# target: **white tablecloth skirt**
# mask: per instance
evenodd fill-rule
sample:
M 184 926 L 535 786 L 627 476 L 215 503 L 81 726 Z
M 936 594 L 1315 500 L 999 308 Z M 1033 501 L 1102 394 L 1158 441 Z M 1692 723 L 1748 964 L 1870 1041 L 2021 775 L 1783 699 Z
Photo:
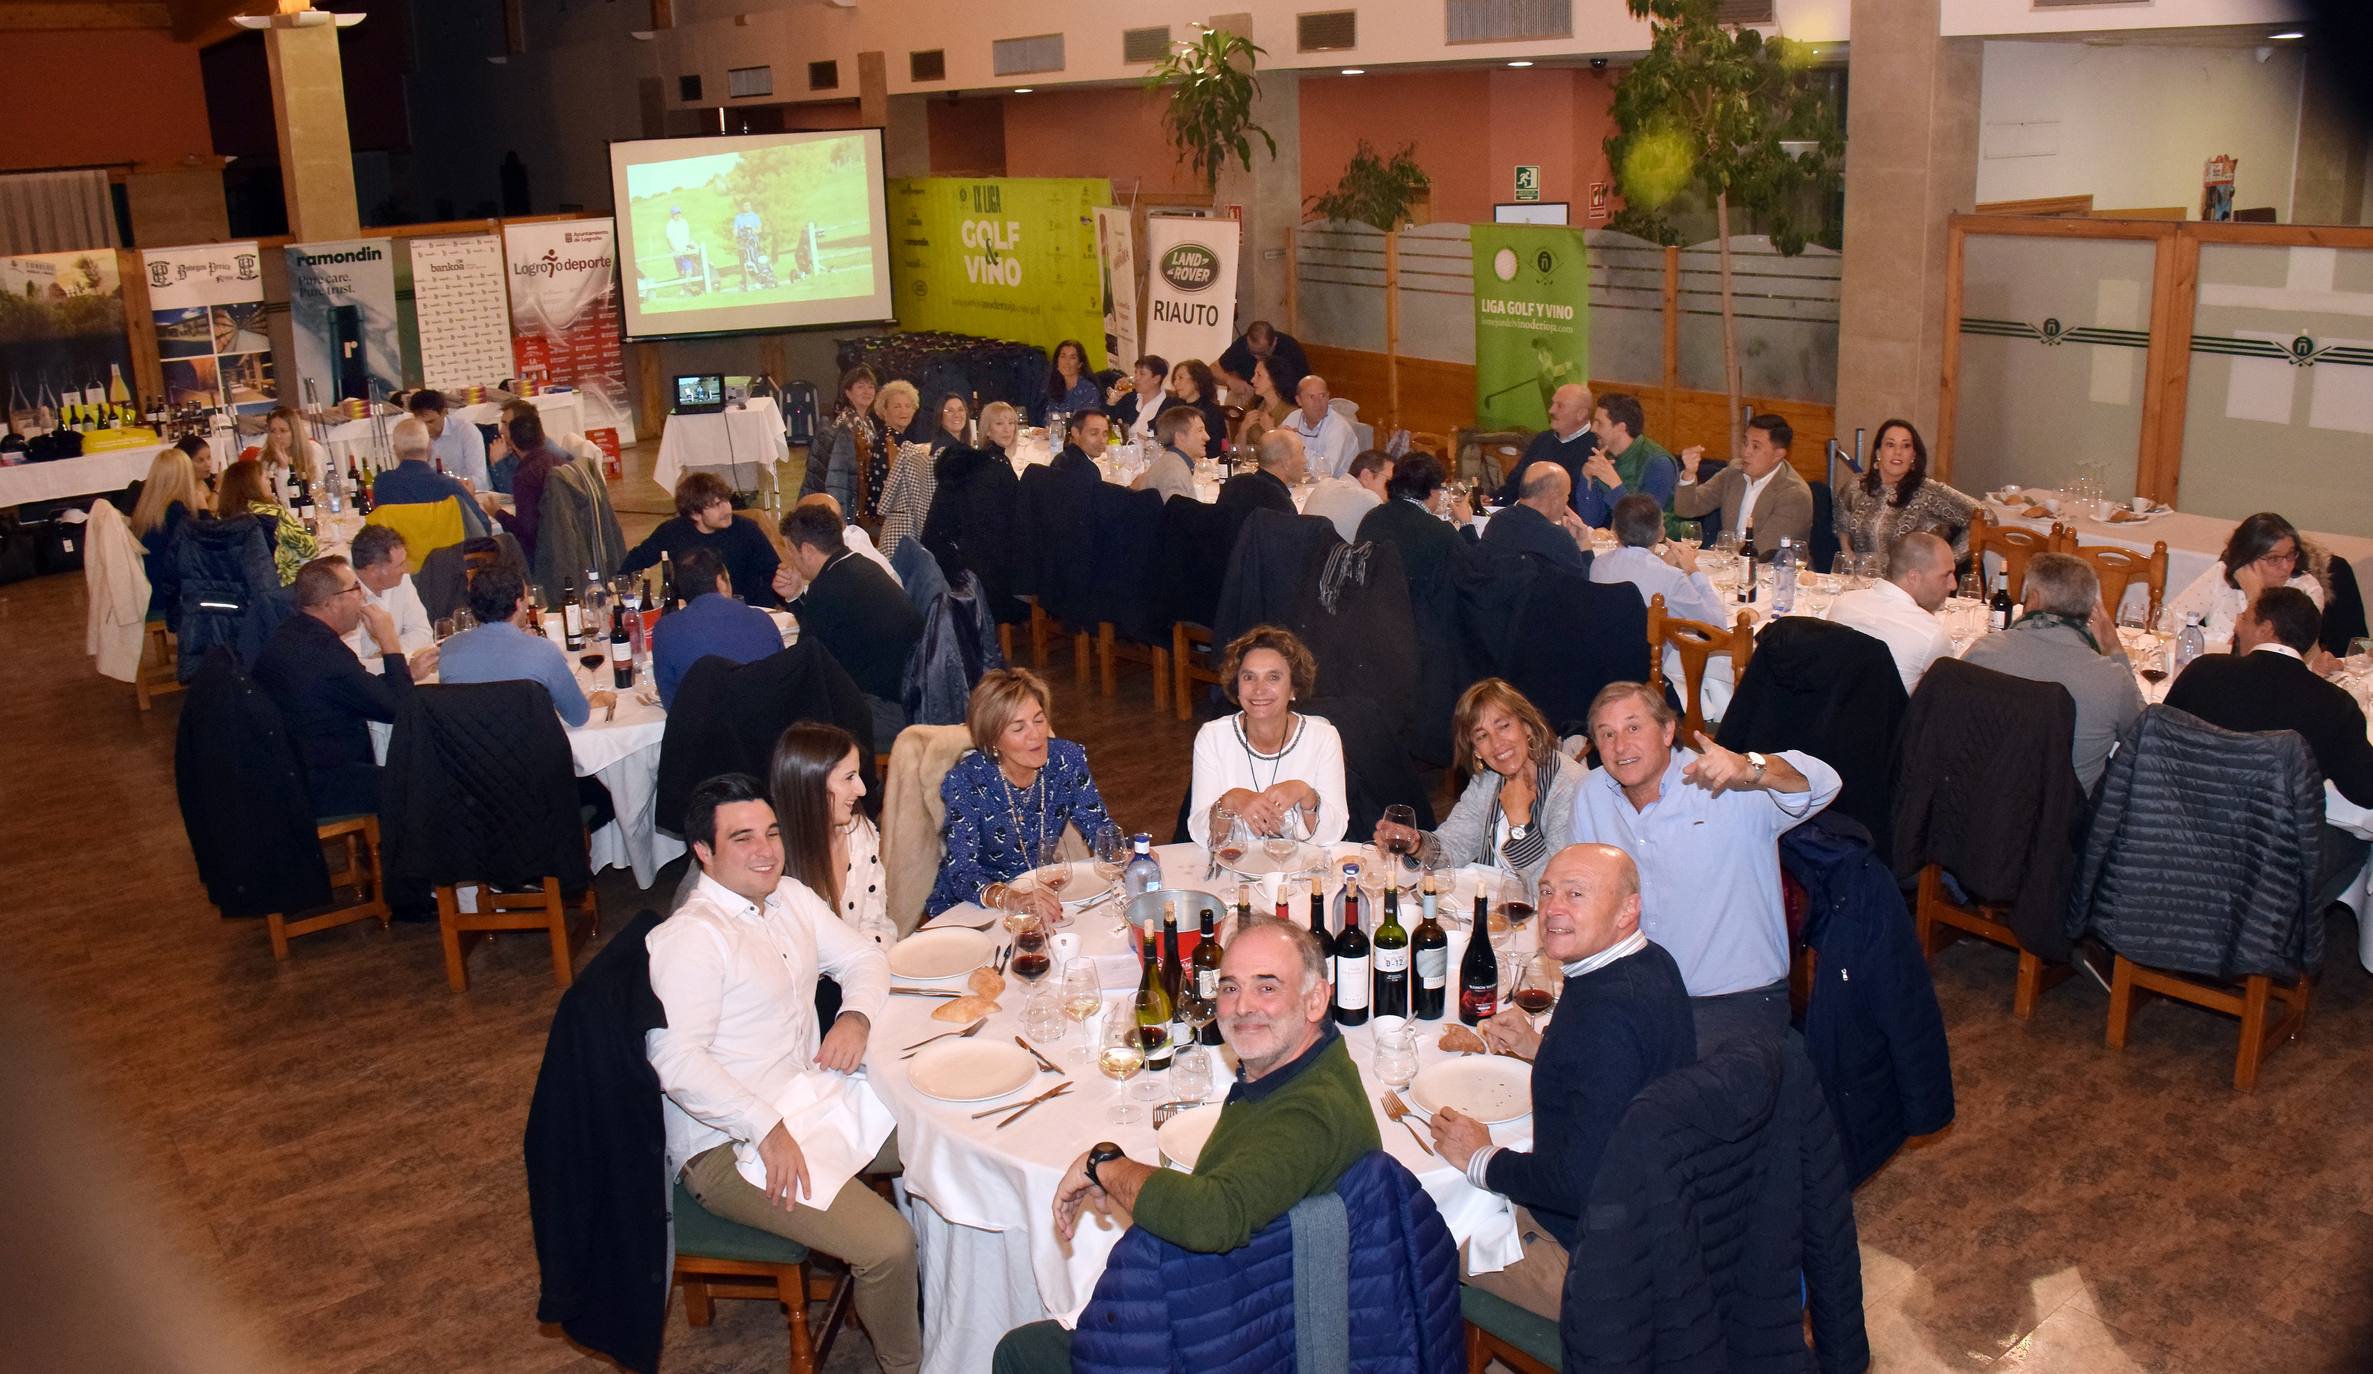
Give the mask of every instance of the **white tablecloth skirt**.
M 99 451 L 75 458 L 0 466 L 0 509 L 37 502 L 114 492 L 145 478 L 156 455 L 164 450 L 164 444 Z
M 770 480 L 776 463 L 788 458 L 789 449 L 780 412 L 771 396 L 751 398 L 743 407 L 712 414 L 668 415 L 662 427 L 660 452 L 654 467 L 652 481 L 671 494 L 682 473 L 692 469 L 732 470 L 725 474 L 727 482 L 738 490 L 757 489 L 763 480 Z

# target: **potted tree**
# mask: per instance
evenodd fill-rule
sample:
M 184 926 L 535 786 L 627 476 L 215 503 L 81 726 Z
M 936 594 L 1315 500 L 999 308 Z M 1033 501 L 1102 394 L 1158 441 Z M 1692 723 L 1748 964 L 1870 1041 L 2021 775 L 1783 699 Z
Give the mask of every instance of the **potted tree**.
M 1252 167 L 1252 139 L 1257 136 L 1274 158 L 1276 141 L 1253 117 L 1253 103 L 1260 91 L 1254 68 L 1265 51 L 1240 35 L 1196 24 L 1197 38 L 1176 44 L 1172 52 L 1147 75 L 1147 89 L 1169 93 L 1163 118 L 1166 135 L 1181 159 L 1188 161 L 1210 189 L 1215 189 L 1221 168 L 1232 156 L 1249 172 Z
M 1414 144 L 1406 145 L 1388 159 L 1380 157 L 1362 138 L 1334 190 L 1310 198 L 1310 209 L 1318 218 L 1365 223 L 1389 234 L 1412 220 L 1411 210 L 1430 194 L 1431 179 L 1413 157 Z

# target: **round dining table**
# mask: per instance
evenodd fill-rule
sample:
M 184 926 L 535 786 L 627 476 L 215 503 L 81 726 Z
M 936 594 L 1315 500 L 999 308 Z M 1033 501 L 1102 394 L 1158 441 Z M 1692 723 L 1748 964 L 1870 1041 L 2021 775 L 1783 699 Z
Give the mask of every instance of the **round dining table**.
M 1140 1162 L 1160 1163 L 1149 1104 L 1132 1097 L 1140 1112 L 1134 1125 L 1113 1125 L 1106 1118 L 1121 1088 L 1069 1053 L 1095 1031 L 1067 1022 L 1063 1039 L 1036 1045 L 1061 1073 L 1043 1071 L 999 1101 L 1015 1106 L 1069 1078 L 1072 1088 L 1033 1107 L 1009 1129 L 974 1116 L 989 1102 L 947 1102 L 925 1095 L 911 1080 L 905 1047 L 960 1026 L 933 1019 L 939 998 L 895 994 L 869 1037 L 866 1077 L 897 1120 L 902 1189 L 916 1236 L 927 1325 L 923 1369 L 929 1374 L 987 1371 L 997 1339 L 1016 1326 L 1052 1318 L 1070 1326 L 1087 1303 L 1121 1230 L 1090 1211 L 1069 1243 L 1057 1239 L 1051 1219 L 1054 1195 L 1065 1170 L 1090 1144 L 1109 1138 Z M 1467 1273 L 1500 1271 L 1520 1258 L 1521 1247 L 1508 1200 L 1476 1188 L 1382 1111 L 1369 1025 L 1341 1030 L 1374 1107 L 1382 1147 L 1419 1179 L 1462 1249 Z M 1140 966 L 1122 934 L 1117 898 L 1075 911 L 1058 937 L 1098 965 L 1108 1010 L 1136 989 Z M 1212 873 L 1206 850 L 1190 844 L 1157 847 L 1166 889 L 1205 892 L 1233 905 L 1237 876 Z M 1009 975 L 1003 995 L 977 1036 L 1008 1042 L 1022 1034 L 1022 1007 L 1035 990 Z M 1461 925 L 1451 936 L 1455 971 L 1476 881 L 1489 870 L 1459 870 L 1454 890 L 1468 905 L 1445 901 L 1439 911 Z M 1437 1043 L 1449 1022 L 1415 1022 L 1420 1069 L 1453 1056 Z M 994 922 L 996 914 L 967 903 L 948 909 L 924 929 Z M 1343 856 L 1375 857 L 1365 846 L 1339 845 L 1321 867 L 1333 910 Z M 1529 1145 L 1529 1116 L 1492 1129 L 1497 1144 Z M 1528 926 L 1506 937 L 1515 958 L 1529 957 L 1534 935 Z M 1230 1082 L 1223 1058 L 1207 1101 L 1222 1100 Z M 1038 987 L 1052 996 L 1060 979 L 1061 958 Z M 1307 920 L 1307 895 L 1294 899 L 1298 919 Z M 1270 878 L 1253 900 L 1274 902 Z M 991 923 L 984 934 L 1001 944 L 1004 932 Z

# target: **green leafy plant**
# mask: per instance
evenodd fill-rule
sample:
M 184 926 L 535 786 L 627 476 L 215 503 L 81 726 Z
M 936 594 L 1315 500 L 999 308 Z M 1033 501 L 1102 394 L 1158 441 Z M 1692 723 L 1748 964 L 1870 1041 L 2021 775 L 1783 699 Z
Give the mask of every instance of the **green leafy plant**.
M 1260 91 L 1254 71 L 1264 50 L 1239 35 L 1196 24 L 1199 34 L 1193 42 L 1182 42 L 1147 75 L 1147 89 L 1169 93 L 1163 119 L 1166 136 L 1182 160 L 1188 161 L 1210 189 L 1215 189 L 1218 175 L 1232 155 L 1248 172 L 1252 169 L 1252 138 L 1257 136 L 1273 158 L 1277 152 L 1274 137 L 1253 119 L 1253 104 Z
M 1794 255 L 1806 245 L 1796 214 L 1808 191 L 1835 177 L 1844 142 L 1809 47 L 1783 39 L 1764 40 L 1759 31 L 1719 23 L 1717 0 L 1626 0 L 1629 11 L 1651 22 L 1652 46 L 1616 87 L 1612 111 L 1618 130 L 1605 144 L 1635 234 L 1659 239 L 1669 227 L 1658 212 L 1692 184 L 1713 200 L 1719 255 L 1725 377 L 1734 454 L 1741 441 L 1741 389 L 1732 281 L 1731 208 L 1738 205 L 1761 218 L 1780 253 Z
M 1406 145 L 1388 159 L 1382 158 L 1362 138 L 1334 190 L 1310 198 L 1310 209 L 1317 218 L 1365 223 L 1390 234 L 1407 220 L 1410 209 L 1431 187 L 1430 178 L 1413 157 L 1414 144 Z

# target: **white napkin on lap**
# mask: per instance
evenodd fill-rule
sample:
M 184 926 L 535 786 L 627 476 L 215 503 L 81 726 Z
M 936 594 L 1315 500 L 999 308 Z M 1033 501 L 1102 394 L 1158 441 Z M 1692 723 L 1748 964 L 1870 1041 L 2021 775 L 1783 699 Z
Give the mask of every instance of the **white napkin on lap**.
M 843 1187 L 873 1160 L 896 1126 L 895 1119 L 862 1077 L 821 1070 L 799 1074 L 773 1103 L 782 1116 L 784 1125 L 804 1156 L 810 1189 L 794 1201 L 819 1210 L 830 1208 Z M 739 1173 L 756 1188 L 766 1189 L 765 1168 L 754 1143 L 736 1141 L 734 1146 Z

